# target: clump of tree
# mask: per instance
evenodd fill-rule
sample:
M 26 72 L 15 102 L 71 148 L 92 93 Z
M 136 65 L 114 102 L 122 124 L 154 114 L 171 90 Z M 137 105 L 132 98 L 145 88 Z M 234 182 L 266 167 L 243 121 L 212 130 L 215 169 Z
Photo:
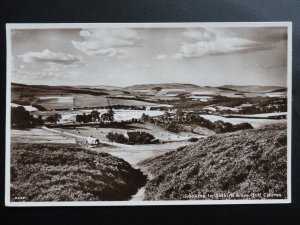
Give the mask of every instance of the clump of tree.
M 214 131 L 217 133 L 224 133 L 238 131 L 238 130 L 253 129 L 253 127 L 251 124 L 247 123 L 243 123 L 234 125 L 228 122 L 225 122 L 220 120 L 213 122 L 204 118 L 203 117 L 194 115 L 194 116 L 191 117 L 191 120 L 193 124 L 196 124 Z
M 109 132 L 106 136 L 109 140 L 114 142 L 126 144 L 154 144 L 159 142 L 159 140 L 155 139 L 155 138 L 152 134 L 145 132 L 139 131 L 135 131 L 133 132 L 127 132 L 127 133 L 126 137 L 124 134 L 119 133 Z
M 15 128 L 30 128 L 43 125 L 44 122 L 41 116 L 39 116 L 36 118 L 32 115 L 31 115 L 29 111 L 25 110 L 26 109 L 22 106 L 18 106 L 20 107 L 11 107 L 11 126 Z
M 112 122 L 116 119 L 114 119 L 114 114 L 115 114 L 112 108 L 110 107 L 107 112 L 101 115 L 101 120 L 105 121 Z
M 51 115 L 46 118 L 46 122 L 58 124 L 56 123 L 59 122 L 62 117 L 60 114 L 53 114 L 55 115 Z
M 141 121 L 144 122 L 145 122 L 149 121 L 151 117 L 147 114 L 143 113 L 141 117 Z
M 109 132 L 106 136 L 108 139 L 109 140 L 113 142 L 122 143 L 128 143 L 128 140 L 123 134 L 119 133 Z
M 100 121 L 100 114 L 97 110 L 93 110 L 90 114 L 83 113 L 82 115 L 76 115 L 76 122 L 80 123 L 84 123 L 93 122 Z
M 93 122 L 101 120 L 100 119 L 100 113 L 96 110 L 94 110 L 90 113 L 91 117 L 91 118 Z
M 163 116 L 157 117 L 151 120 L 150 118 L 150 121 L 162 127 L 171 132 L 178 133 L 182 131 L 185 131 L 183 125 L 197 125 L 214 131 L 217 133 L 224 133 L 247 129 L 253 129 L 252 125 L 248 123 L 243 123 L 234 125 L 230 123 L 222 121 L 221 120 L 213 122 L 198 115 L 192 114 L 183 114 L 185 115 L 180 117 L 176 115 L 176 116 L 171 117 L 173 118 Z M 164 118 L 168 118 L 169 119 L 164 119 Z

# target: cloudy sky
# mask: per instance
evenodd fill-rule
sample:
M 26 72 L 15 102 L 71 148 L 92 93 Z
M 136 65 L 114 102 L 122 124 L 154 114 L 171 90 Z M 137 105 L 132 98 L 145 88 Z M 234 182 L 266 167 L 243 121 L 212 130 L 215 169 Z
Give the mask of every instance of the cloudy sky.
M 190 83 L 200 85 L 220 86 L 225 84 L 242 85 L 271 85 L 286 86 L 287 70 L 287 29 L 278 27 L 262 28 L 202 28 L 141 28 L 59 29 L 12 30 L 11 40 L 12 52 L 12 82 L 30 84 L 63 85 L 98 85 L 127 86 L 136 84 L 155 83 Z

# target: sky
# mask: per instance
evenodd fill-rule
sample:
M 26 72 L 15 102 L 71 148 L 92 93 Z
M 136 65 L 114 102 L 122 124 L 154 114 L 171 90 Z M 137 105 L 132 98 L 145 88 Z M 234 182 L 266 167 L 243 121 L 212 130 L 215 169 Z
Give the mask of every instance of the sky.
M 287 28 L 281 27 L 221 27 L 165 28 L 126 28 L 40 29 L 16 29 L 11 31 L 11 43 L 12 63 L 11 80 L 16 83 L 54 85 L 89 85 L 93 86 L 104 85 L 124 87 L 137 84 L 170 83 L 189 83 L 202 86 L 249 85 L 286 86 L 287 80 Z

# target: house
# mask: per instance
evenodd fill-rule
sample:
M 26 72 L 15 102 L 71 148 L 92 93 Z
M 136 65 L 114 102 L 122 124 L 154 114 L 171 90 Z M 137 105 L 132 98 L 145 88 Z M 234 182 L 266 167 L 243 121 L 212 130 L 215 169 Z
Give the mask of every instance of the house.
M 99 139 L 94 137 L 88 137 L 86 143 L 93 145 L 96 145 L 100 143 Z

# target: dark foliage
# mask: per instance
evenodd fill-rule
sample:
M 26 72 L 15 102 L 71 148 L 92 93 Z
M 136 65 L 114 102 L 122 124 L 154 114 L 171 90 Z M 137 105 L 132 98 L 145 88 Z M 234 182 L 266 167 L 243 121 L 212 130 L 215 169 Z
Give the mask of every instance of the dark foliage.
M 126 161 L 112 156 L 106 153 L 99 153 L 84 149 L 74 145 L 50 144 L 19 144 L 12 144 L 11 153 L 11 200 L 14 201 L 77 201 L 126 200 L 130 199 L 131 195 L 135 194 L 138 188 L 145 184 L 146 178 L 141 171 L 132 168 Z M 17 197 L 24 197 L 25 199 L 21 200 Z
M 135 132 L 127 132 L 126 138 L 125 135 L 119 133 L 109 132 L 106 137 L 111 141 L 119 143 L 128 144 L 151 144 L 158 143 L 158 142 L 152 134 L 145 132 L 137 131 L 133 131 Z
M 243 198 L 256 199 L 273 198 L 279 198 L 283 199 L 287 197 L 287 131 L 285 126 L 274 125 L 255 130 L 239 131 L 235 133 L 220 134 L 203 139 L 193 144 L 140 163 L 141 166 L 148 171 L 154 177 L 146 184 L 146 200 L 156 200 L 189 199 L 188 195 L 196 195 L 191 199 L 202 199 L 198 194 L 206 195 L 205 199 L 239 199 L 238 195 L 241 194 L 248 196 Z M 235 194 L 231 196 L 218 197 L 216 194 Z M 267 194 L 276 194 L 275 196 L 269 195 Z M 211 194 L 209 198 L 207 194 Z
M 43 121 L 41 117 L 35 118 L 31 115 L 30 116 L 30 112 L 25 110 L 26 109 L 22 106 L 18 106 L 20 107 L 11 107 L 11 126 L 17 128 L 30 128 L 43 125 Z
M 59 120 L 63 117 L 59 114 L 56 114 L 49 116 L 46 118 L 46 122 L 53 123 L 55 123 L 55 125 L 58 121 L 59 123 Z

